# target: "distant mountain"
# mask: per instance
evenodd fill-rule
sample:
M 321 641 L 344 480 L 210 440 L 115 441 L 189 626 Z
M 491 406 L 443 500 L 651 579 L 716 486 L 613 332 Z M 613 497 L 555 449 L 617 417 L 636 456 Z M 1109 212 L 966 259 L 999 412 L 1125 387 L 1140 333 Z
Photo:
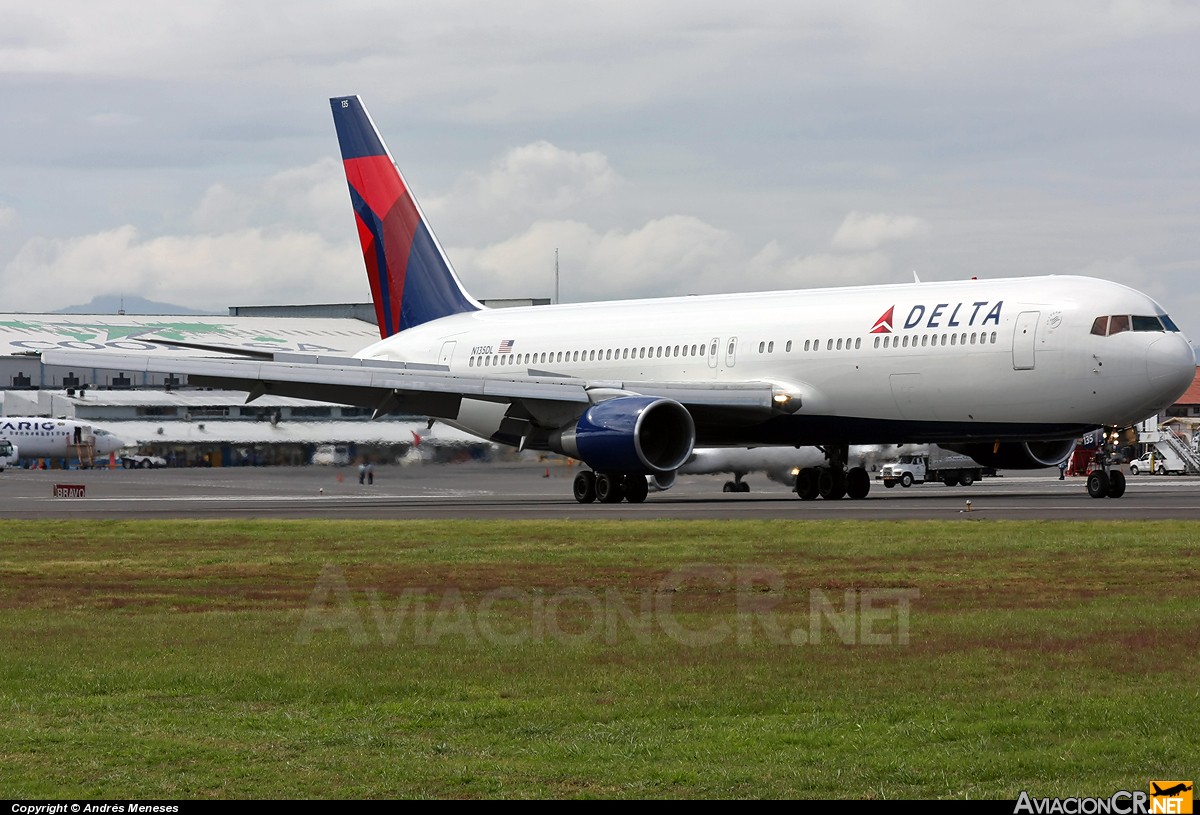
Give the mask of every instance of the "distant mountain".
M 53 312 L 63 314 L 119 314 L 122 310 L 125 314 L 138 315 L 222 315 L 226 312 L 200 310 L 181 306 L 151 301 L 137 296 L 103 295 L 95 297 L 87 304 L 66 307 Z

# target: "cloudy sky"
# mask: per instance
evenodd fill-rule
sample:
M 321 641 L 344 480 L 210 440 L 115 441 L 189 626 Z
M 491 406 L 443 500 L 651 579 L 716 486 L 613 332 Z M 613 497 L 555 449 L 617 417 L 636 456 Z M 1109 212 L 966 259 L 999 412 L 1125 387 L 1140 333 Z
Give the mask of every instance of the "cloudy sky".
M 1192 0 L 997 4 L 993 2 L 703 2 L 307 2 L 61 2 L 5 8 L 0 43 L 0 280 L 7 310 L 46 311 L 120 293 L 217 311 L 236 304 L 366 301 L 369 296 L 328 106 L 329 96 L 360 93 L 468 288 L 479 298 L 551 296 L 558 248 L 563 301 L 906 281 L 1051 274 L 1085 274 L 1131 284 L 1158 298 L 1194 341 L 1200 336 L 1200 4 Z

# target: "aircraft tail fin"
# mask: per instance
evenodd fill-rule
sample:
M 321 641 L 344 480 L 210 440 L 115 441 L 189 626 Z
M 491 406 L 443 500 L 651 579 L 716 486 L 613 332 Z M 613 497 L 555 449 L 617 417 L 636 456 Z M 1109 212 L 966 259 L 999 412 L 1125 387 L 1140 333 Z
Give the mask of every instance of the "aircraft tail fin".
M 1163 794 L 1162 789 L 1158 785 L 1158 784 L 1152 781 L 1151 784 L 1152 785 L 1154 794 L 1159 795 Z
M 330 100 L 380 333 L 382 338 L 435 319 L 482 308 L 464 289 L 381 138 L 378 131 L 358 96 L 345 96 Z

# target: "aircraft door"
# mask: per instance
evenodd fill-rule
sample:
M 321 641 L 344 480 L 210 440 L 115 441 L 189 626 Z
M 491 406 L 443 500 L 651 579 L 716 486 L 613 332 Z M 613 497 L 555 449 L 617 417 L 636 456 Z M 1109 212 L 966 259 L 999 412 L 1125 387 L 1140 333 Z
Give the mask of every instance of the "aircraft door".
M 719 338 L 713 338 L 710 343 L 707 359 L 709 367 L 715 369 L 717 366 L 720 343 Z
M 452 359 L 456 344 L 456 341 L 447 341 L 443 343 L 439 359 L 439 364 L 449 367 Z
M 1034 311 L 1026 311 L 1019 314 L 1014 327 L 1013 348 L 1013 364 L 1014 370 L 1032 370 L 1035 366 L 1035 344 L 1040 312 Z
M 725 362 L 726 367 L 733 367 L 736 363 L 736 359 L 737 337 L 730 337 L 726 345 Z

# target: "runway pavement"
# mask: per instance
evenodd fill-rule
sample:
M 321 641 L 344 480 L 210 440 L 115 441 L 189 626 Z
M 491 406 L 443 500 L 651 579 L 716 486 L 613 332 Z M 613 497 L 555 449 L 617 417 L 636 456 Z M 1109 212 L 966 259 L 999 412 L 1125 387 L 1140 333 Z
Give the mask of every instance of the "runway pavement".
M 1131 475 L 1126 495 L 1120 499 L 1091 499 L 1081 477 L 1059 481 L 1056 469 L 1029 473 L 1009 471 L 967 487 L 947 487 L 938 483 L 886 489 L 876 480 L 866 501 L 801 501 L 785 487 L 754 473 L 746 478 L 753 490 L 748 493 L 722 493 L 727 476 L 681 476 L 672 490 L 651 494 L 643 504 L 580 505 L 571 498 L 571 481 L 576 471 L 560 462 L 377 466 L 374 485 L 359 485 L 356 468 L 304 467 L 67 471 L 8 470 L 0 475 L 0 516 L 10 519 L 300 518 L 384 519 L 429 518 L 518 519 L 655 518 L 734 519 L 960 519 L 967 521 L 994 519 L 1200 519 L 1200 477 Z M 54 485 L 84 486 L 84 497 L 54 497 Z

